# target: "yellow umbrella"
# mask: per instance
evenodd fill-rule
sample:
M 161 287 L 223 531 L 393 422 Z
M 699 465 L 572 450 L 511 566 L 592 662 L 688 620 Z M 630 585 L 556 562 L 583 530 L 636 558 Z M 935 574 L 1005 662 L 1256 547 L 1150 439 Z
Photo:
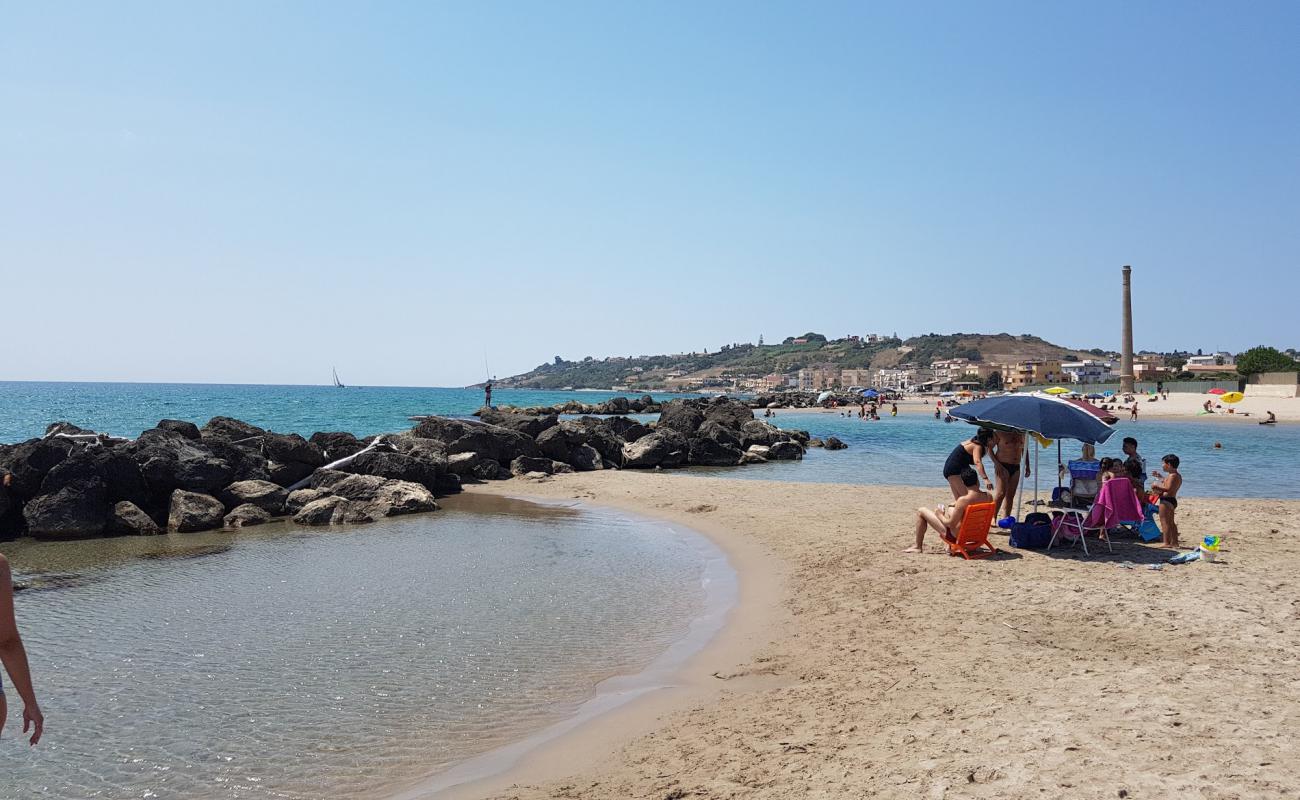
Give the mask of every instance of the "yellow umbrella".
M 1056 395 L 1069 394 L 1072 390 L 1063 387 L 1057 386 L 1044 390 L 1046 394 Z
M 1219 399 L 1223 402 L 1229 404 L 1233 404 L 1239 402 L 1244 399 L 1245 395 L 1241 392 L 1237 391 L 1232 391 L 1221 395 Z

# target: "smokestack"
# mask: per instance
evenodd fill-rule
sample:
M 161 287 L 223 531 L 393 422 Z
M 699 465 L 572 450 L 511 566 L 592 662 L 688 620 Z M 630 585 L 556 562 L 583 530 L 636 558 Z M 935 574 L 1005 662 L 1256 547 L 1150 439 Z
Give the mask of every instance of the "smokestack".
M 1122 337 L 1122 345 L 1120 387 L 1120 392 L 1134 392 L 1134 359 L 1131 290 L 1131 266 L 1125 265 L 1122 269 L 1123 282 Z

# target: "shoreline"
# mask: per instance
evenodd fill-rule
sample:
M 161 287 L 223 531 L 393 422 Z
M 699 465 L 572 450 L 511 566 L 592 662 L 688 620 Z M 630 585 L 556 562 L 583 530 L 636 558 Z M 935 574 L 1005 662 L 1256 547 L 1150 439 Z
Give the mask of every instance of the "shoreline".
M 717 675 L 751 658 L 760 641 L 784 625 L 778 596 L 772 594 L 769 587 L 785 585 L 782 565 L 763 549 L 734 532 L 710 524 L 694 511 L 648 513 L 642 505 L 613 498 L 560 498 L 506 482 L 476 485 L 465 494 L 508 499 L 547 506 L 598 507 L 631 515 L 658 525 L 668 525 L 680 534 L 700 537 L 719 552 L 732 577 L 733 593 L 730 604 L 719 614 L 709 608 L 690 622 L 691 631 L 635 674 L 609 677 L 596 685 L 594 695 L 573 714 L 521 740 L 476 756 L 441 773 L 423 778 L 404 790 L 389 796 L 389 800 L 468 800 L 500 792 L 516 784 L 562 779 L 573 763 L 600 763 L 624 742 L 654 730 L 663 714 L 708 700 L 724 689 Z M 710 630 L 683 658 L 672 658 L 672 651 L 690 640 L 702 619 Z M 768 682 L 758 675 L 749 682 L 756 685 Z
M 1286 720 L 1300 705 L 1300 687 L 1275 677 L 1300 655 L 1291 595 L 1279 589 L 1300 561 L 1300 501 L 1189 499 L 1178 509 L 1186 543 L 1212 531 L 1227 536 L 1219 562 L 1147 570 L 1171 553 L 1117 541 L 1115 555 L 1011 550 L 998 559 L 968 562 L 934 554 L 903 555 L 914 507 L 940 499 L 943 489 L 677 478 L 652 473 L 604 472 L 567 475 L 526 487 L 488 486 L 488 493 L 590 503 L 682 523 L 717 539 L 727 552 L 748 551 L 782 578 L 769 585 L 743 557 L 732 562 L 741 583 L 741 603 L 720 638 L 688 668 L 689 685 L 649 694 L 547 746 L 506 774 L 438 796 L 525 799 L 753 795 L 781 798 L 870 795 L 991 797 L 1072 794 L 1085 786 L 1090 795 L 1171 796 L 1213 786 L 1225 796 L 1271 794 L 1300 785 L 1300 768 L 1285 756 L 1296 745 Z M 1206 682 L 1230 682 L 1233 691 L 1203 692 Z M 954 601 L 973 613 L 951 614 Z
M 1242 424 L 1256 424 L 1265 418 L 1265 412 L 1271 410 L 1275 412 L 1278 424 L 1300 423 L 1300 398 L 1253 397 L 1249 395 L 1233 407 L 1245 413 L 1227 414 L 1226 406 L 1210 414 L 1200 414 L 1201 404 L 1215 396 L 1206 394 L 1170 393 L 1170 399 L 1153 402 L 1139 401 L 1139 423 L 1144 420 L 1214 422 Z M 933 415 L 936 397 L 923 398 L 910 397 L 899 402 L 899 413 Z M 857 405 L 834 408 L 823 408 L 819 406 L 777 408 L 778 416 L 801 413 L 838 415 L 847 410 L 857 411 Z M 1120 407 L 1111 412 L 1121 419 L 1119 424 L 1130 424 L 1126 407 Z M 882 420 L 888 416 L 888 403 L 877 408 Z M 755 410 L 756 415 L 762 418 L 761 410 Z

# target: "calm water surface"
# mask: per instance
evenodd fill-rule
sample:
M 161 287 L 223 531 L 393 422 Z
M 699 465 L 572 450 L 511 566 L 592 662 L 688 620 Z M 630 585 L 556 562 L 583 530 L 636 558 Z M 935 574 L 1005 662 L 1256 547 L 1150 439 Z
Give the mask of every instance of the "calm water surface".
M 804 429 L 821 438 L 834 434 L 850 446 L 841 452 L 810 449 L 802 463 L 778 462 L 732 469 L 712 470 L 708 472 L 733 478 L 857 484 L 886 484 L 946 487 L 941 473 L 943 461 L 957 443 L 971 435 L 974 428 L 965 422 L 944 423 L 927 415 L 907 414 L 872 422 L 820 413 L 779 412 L 775 421 L 780 427 Z M 1300 498 L 1300 472 L 1295 459 L 1300 450 L 1300 425 L 1261 426 L 1246 421 L 1181 421 L 1147 420 L 1134 423 L 1122 421 L 1109 442 L 1097 448 L 1097 457 L 1120 456 L 1123 436 L 1137 437 L 1140 451 L 1154 470 L 1165 453 L 1179 454 L 1185 481 L 1181 493 L 1188 496 Z M 1048 491 L 1056 485 L 1056 445 L 1040 450 L 1041 486 Z M 1062 442 L 1064 459 L 1080 458 L 1080 442 Z
M 680 638 L 704 602 L 703 574 L 722 556 L 701 538 L 616 514 L 462 497 L 435 514 L 325 532 L 275 525 L 238 534 L 200 534 L 63 543 L 13 542 L 4 546 L 26 588 L 17 594 L 17 609 L 49 723 L 40 747 L 26 748 L 9 727 L 0 746 L 0 798 L 373 798 L 571 715 L 605 677 L 636 671 Z M 11 702 L 10 726 L 20 712 Z

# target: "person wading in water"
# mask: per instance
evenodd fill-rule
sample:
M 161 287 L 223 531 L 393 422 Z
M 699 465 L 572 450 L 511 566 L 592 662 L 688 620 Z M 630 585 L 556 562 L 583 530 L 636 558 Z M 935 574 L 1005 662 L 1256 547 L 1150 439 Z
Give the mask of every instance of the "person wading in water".
M 0 659 L 24 705 L 22 716 L 24 734 L 31 732 L 30 745 L 36 745 L 42 736 L 44 719 L 34 694 L 26 652 L 18 631 L 14 609 L 14 593 L 10 566 L 4 555 L 0 553 Z M 7 706 L 2 682 L 0 682 L 0 733 L 2 733 L 7 717 Z M 6 491 L 12 478 L 7 472 L 3 477 L 0 491 Z

